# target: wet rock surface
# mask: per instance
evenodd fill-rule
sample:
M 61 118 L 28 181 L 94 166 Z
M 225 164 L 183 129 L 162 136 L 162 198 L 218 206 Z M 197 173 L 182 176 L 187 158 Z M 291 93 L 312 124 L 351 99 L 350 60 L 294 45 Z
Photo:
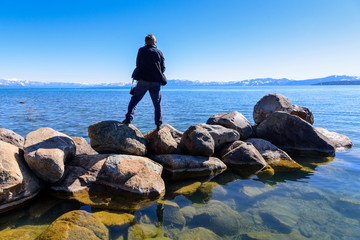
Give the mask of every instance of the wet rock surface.
M 226 170 L 226 165 L 219 159 L 214 157 L 192 156 L 188 155 L 166 154 L 161 155 L 154 155 L 149 157 L 164 167 L 164 177 L 174 180 L 205 176 L 211 175 L 215 175 L 222 172 L 222 171 Z
M 246 176 L 254 174 L 258 171 L 262 170 L 267 164 L 261 155 L 257 150 L 251 143 L 247 143 L 242 141 L 235 141 L 235 142 L 224 147 L 220 152 L 221 159 L 226 165 L 232 169 L 236 170 L 242 174 L 242 175 Z
M 76 149 L 74 141 L 70 137 L 65 134 L 56 131 L 50 128 L 41 128 L 37 130 L 32 132 L 26 135 L 24 146 L 24 156 L 27 163 L 33 172 L 41 179 L 45 181 L 50 183 L 54 183 L 61 179 L 64 173 L 65 169 L 65 163 L 71 158 L 75 155 Z
M 302 166 L 296 162 L 285 152 L 274 145 L 268 141 L 262 139 L 256 138 L 252 138 L 245 141 L 249 142 L 253 144 L 253 145 L 259 152 L 267 163 L 276 171 L 288 171 L 297 170 L 302 168 Z

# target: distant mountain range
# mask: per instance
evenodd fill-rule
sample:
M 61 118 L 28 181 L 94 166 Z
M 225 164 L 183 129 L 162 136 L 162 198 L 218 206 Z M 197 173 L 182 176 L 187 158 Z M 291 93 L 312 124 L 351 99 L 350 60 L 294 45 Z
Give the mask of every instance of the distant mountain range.
M 202 87 L 237 86 L 280 86 L 303 85 L 360 85 L 360 77 L 343 75 L 341 76 L 338 75 L 328 76 L 328 77 L 312 79 L 300 80 L 290 80 L 285 78 L 279 79 L 267 78 L 263 78 L 239 81 L 221 82 L 205 82 L 185 80 L 168 80 L 168 84 L 167 87 Z M 6 80 L 0 79 L 0 88 L 118 88 L 129 87 L 132 83 L 125 83 L 121 82 L 115 83 L 103 83 L 99 84 L 79 83 L 50 82 L 40 82 L 24 80 Z

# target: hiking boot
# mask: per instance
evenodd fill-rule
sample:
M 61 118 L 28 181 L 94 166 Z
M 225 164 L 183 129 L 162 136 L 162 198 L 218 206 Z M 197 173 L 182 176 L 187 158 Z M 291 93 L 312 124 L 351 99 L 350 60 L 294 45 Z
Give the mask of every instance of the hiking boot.
M 162 123 L 158 123 L 157 125 L 156 123 L 156 129 L 159 130 L 160 130 L 160 129 L 162 125 Z

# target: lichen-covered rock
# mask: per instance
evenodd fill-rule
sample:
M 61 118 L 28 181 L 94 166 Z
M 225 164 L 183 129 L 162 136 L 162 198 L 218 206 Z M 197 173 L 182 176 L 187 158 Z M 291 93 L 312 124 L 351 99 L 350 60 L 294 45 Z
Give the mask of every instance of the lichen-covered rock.
M 221 160 L 229 167 L 237 171 L 244 176 L 249 176 L 256 173 L 258 171 L 262 170 L 267 164 L 261 155 L 251 143 L 247 143 L 239 140 L 233 143 L 226 146 L 220 151 Z
M 182 152 L 182 153 L 191 155 L 200 156 L 205 156 L 209 157 L 213 155 L 215 150 L 215 143 L 212 137 L 209 132 L 205 129 L 201 127 L 196 125 L 192 125 L 185 131 L 181 139 L 180 144 Z
M 133 195 L 143 197 L 156 197 L 161 195 L 165 190 L 165 184 L 161 176 L 163 167 L 157 163 L 148 158 L 128 155 L 110 155 L 106 160 L 98 176 L 97 182 L 113 190 L 122 192 L 125 194 Z
M 82 191 L 87 191 L 94 186 L 99 185 L 108 189 L 112 192 L 120 192 L 124 195 L 127 195 L 135 197 L 151 197 L 160 196 L 165 190 L 165 184 L 161 177 L 162 170 L 162 166 L 148 158 L 139 156 L 119 154 L 110 155 L 104 154 L 100 154 L 98 155 L 78 155 L 67 165 L 66 175 L 61 181 L 51 187 L 52 190 L 58 192 L 72 194 Z
M 266 179 L 270 178 L 275 174 L 275 170 L 268 164 L 263 169 L 256 173 L 257 176 L 262 179 Z
M 108 240 L 109 236 L 108 229 L 98 220 L 92 214 L 82 210 L 76 210 L 64 214 L 57 219 L 37 238 L 38 240 L 49 239 L 92 239 L 96 240 L 101 239 Z
M 0 141 L 3 141 L 9 143 L 18 147 L 21 149 L 23 148 L 24 142 L 24 138 L 18 134 L 11 130 L 3 128 L 0 128 Z
M 184 231 L 180 232 L 180 234 L 178 234 L 178 239 L 198 239 L 215 240 L 219 240 L 223 239 L 210 230 L 206 228 L 202 227 L 198 227 L 196 228 L 191 229 L 187 229 Z
M 257 126 L 256 131 L 257 136 L 270 142 L 286 152 L 315 153 L 326 155 L 332 155 L 335 153 L 335 149 L 330 140 L 310 124 L 298 117 L 284 112 L 275 112 Z
M 205 176 L 218 174 L 225 170 L 226 170 L 226 165 L 219 159 L 214 157 L 192 156 L 188 155 L 167 154 L 155 155 L 149 157 L 164 167 L 164 177 L 174 180 Z
M 259 152 L 268 164 L 276 171 L 288 171 L 297 170 L 302 168 L 302 166 L 296 162 L 285 152 L 274 145 L 270 142 L 263 139 L 255 138 L 251 138 L 245 141 L 253 144 L 254 146 Z
M 35 239 L 49 226 L 47 225 L 24 225 L 16 228 L 12 228 L 8 227 L 0 231 L 0 239 L 9 240 L 30 240 Z
M 330 141 L 331 145 L 332 145 L 337 149 L 335 150 L 340 150 L 350 149 L 353 145 L 352 141 L 346 136 L 338 133 L 329 131 L 323 128 L 315 128 L 316 130 L 327 137 Z
M 88 127 L 88 135 L 89 133 L 91 147 L 96 151 L 101 154 L 111 153 L 118 154 L 129 154 L 142 156 L 146 155 L 147 151 L 146 141 L 143 135 L 137 128 L 132 125 L 123 124 L 117 121 L 102 121 L 93 124 Z
M 91 148 L 91 147 L 88 143 L 85 138 L 81 137 L 72 137 L 72 138 L 75 143 L 76 147 L 76 151 L 75 155 L 93 155 L 97 153 Z
M 236 130 L 240 135 L 240 139 L 244 140 L 248 138 L 253 135 L 254 132 L 250 123 L 242 114 L 236 111 L 233 111 L 229 113 L 218 113 L 212 116 L 207 120 L 207 124 L 224 126 L 224 127 Z
M 254 105 L 253 115 L 254 123 L 259 124 L 264 120 L 272 113 L 278 111 L 283 111 L 289 113 L 293 110 L 293 107 L 290 100 L 284 96 L 280 94 L 267 94 L 257 102 L 255 106 Z
M 147 143 L 149 153 L 152 154 L 178 154 L 181 152 L 180 145 L 180 141 L 183 133 L 177 130 L 168 124 L 162 124 L 160 129 L 158 130 L 156 129 L 144 135 L 145 138 Z
M 74 141 L 70 137 L 65 134 L 56 131 L 50 128 L 41 128 L 37 130 L 32 132 L 26 135 L 24 146 L 24 156 L 27 163 L 34 173 L 41 179 L 47 182 L 54 183 L 58 181 L 63 176 L 65 169 L 65 164 L 68 160 L 74 156 L 76 151 L 76 147 Z
M 105 211 L 94 212 L 93 216 L 106 226 L 113 228 L 122 228 L 129 225 L 134 222 L 134 215 L 127 213 L 121 213 Z
M 314 121 L 314 117 L 312 112 L 311 112 L 309 108 L 296 105 L 293 105 L 293 108 L 291 112 L 290 113 L 291 115 L 295 115 L 301 118 L 312 125 L 313 125 Z
M 220 236 L 233 235 L 237 233 L 241 223 L 241 217 L 239 213 L 232 209 L 227 205 L 219 201 L 213 200 L 213 201 L 196 209 L 196 212 L 191 221 L 189 225 L 196 227 L 204 227 L 212 231 Z
M 240 139 L 240 135 L 239 132 L 233 129 L 227 128 L 220 125 L 216 125 L 204 124 L 202 123 L 197 125 L 205 129 L 209 132 L 213 139 L 215 143 L 215 150 L 219 149 L 225 145 L 226 143 L 230 143 Z
M 23 158 L 23 154 L 22 150 L 14 145 L 4 142 L 0 140 L 0 211 L 5 211 L 9 209 L 13 208 L 36 196 L 41 189 L 42 188 L 42 184 L 38 178 L 34 175 L 28 167 Z

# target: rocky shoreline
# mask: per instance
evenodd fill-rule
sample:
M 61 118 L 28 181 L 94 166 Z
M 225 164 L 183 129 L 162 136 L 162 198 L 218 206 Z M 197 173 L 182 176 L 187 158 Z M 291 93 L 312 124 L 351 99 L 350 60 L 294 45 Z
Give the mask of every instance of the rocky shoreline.
M 302 166 L 291 158 L 292 155 L 303 154 L 314 156 L 333 156 L 336 151 L 351 148 L 353 144 L 347 136 L 313 127 L 314 117 L 310 109 L 292 104 L 289 99 L 279 94 L 267 94 L 254 106 L 253 117 L 256 125 L 252 125 L 240 112 L 218 113 L 210 117 L 207 122 L 191 126 L 183 133 L 168 124 L 163 124 L 160 129 L 143 134 L 134 125 L 126 125 L 116 121 L 101 121 L 88 127 L 90 146 L 84 138 L 67 136 L 50 128 L 41 128 L 27 134 L 25 138 L 8 129 L 0 129 L 0 212 L 8 211 L 28 201 L 46 189 L 61 197 L 72 196 L 83 201 L 93 202 L 88 196 L 90 192 L 99 194 L 108 192 L 129 199 L 129 208 L 134 209 L 149 205 L 165 194 L 165 186 L 175 180 L 182 180 L 217 175 L 230 170 L 246 178 L 256 175 L 260 178 L 270 178 L 276 172 L 289 172 L 299 170 Z M 108 204 L 108 208 L 117 208 Z

